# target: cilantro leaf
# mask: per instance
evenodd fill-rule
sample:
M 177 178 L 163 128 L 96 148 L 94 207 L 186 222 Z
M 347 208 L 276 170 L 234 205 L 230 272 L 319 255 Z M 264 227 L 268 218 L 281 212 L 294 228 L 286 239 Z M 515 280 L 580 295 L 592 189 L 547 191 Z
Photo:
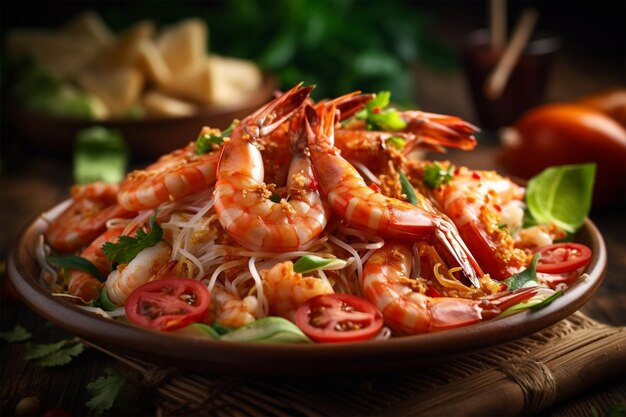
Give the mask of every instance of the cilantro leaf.
M 404 174 L 400 171 L 398 171 L 402 192 L 407 198 L 408 202 L 414 205 L 417 205 L 417 197 L 413 188 L 409 181 Z
M 89 273 L 96 278 L 101 282 L 106 281 L 106 277 L 102 273 L 92 262 L 85 258 L 75 255 L 70 255 L 68 256 L 52 256 L 48 257 L 48 261 L 54 266 L 68 269 L 73 270 L 78 270 Z
M 105 369 L 106 376 L 102 376 L 91 382 L 87 385 L 87 389 L 91 395 L 91 399 L 86 404 L 88 408 L 98 414 L 100 414 L 111 408 L 121 392 L 127 377 L 115 369 L 110 367 Z
M 72 358 L 80 354 L 84 349 L 84 344 L 70 340 L 62 340 L 57 342 L 48 344 L 42 344 L 28 343 L 26 346 L 25 360 L 32 361 L 37 365 L 46 367 L 51 366 L 57 366 L 64 365 L 70 362 Z
M 530 266 L 517 274 L 513 275 L 502 282 L 507 286 L 508 290 L 514 290 L 525 287 L 538 285 L 538 280 L 536 274 L 536 266 L 538 262 L 541 255 L 538 253 L 533 256 Z
M 451 164 L 446 170 L 440 163 L 436 161 L 431 164 L 425 166 L 424 171 L 424 182 L 430 189 L 434 189 L 438 187 L 451 181 L 453 177 L 455 166 Z
M 160 225 L 156 222 L 156 218 L 157 212 L 149 219 L 150 231 L 149 235 L 140 229 L 137 232 L 137 236 L 133 237 L 125 235 L 120 236 L 118 243 L 107 242 L 102 246 L 102 250 L 110 261 L 114 263 L 129 264 L 142 250 L 157 245 L 162 239 L 163 235 L 163 231 Z
M 8 331 L 0 332 L 0 339 L 10 343 L 21 342 L 27 340 L 31 337 L 30 333 L 20 325 L 16 325 L 13 329 Z
M 217 147 L 223 144 L 225 138 L 229 136 L 232 132 L 236 124 L 233 122 L 223 131 L 219 134 L 214 133 L 216 129 L 203 129 L 198 137 L 196 141 L 196 154 L 201 155 L 213 151 Z

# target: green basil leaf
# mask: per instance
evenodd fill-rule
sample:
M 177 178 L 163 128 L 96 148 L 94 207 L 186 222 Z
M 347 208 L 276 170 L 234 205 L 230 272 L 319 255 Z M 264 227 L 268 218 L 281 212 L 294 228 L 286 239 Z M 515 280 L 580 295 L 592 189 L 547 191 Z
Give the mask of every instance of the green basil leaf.
M 344 267 L 346 263 L 346 261 L 340 259 L 330 258 L 325 258 L 313 255 L 305 255 L 295 262 L 292 269 L 296 272 L 303 274 L 316 270 L 329 270 L 340 269 Z
M 408 202 L 414 205 L 417 205 L 418 200 L 415 192 L 412 186 L 409 181 L 404 174 L 400 171 L 398 171 L 402 192 L 407 198 Z
M 521 288 L 533 286 L 537 286 L 539 283 L 536 274 L 536 266 L 538 262 L 541 255 L 538 253 L 533 256 L 531 263 L 528 268 L 525 269 L 517 274 L 513 275 L 501 282 L 507 285 L 508 290 L 512 291 Z
M 71 255 L 67 256 L 52 256 L 48 257 L 48 261 L 54 266 L 71 270 L 78 270 L 89 273 L 101 282 L 106 281 L 106 277 L 92 262 L 85 258 L 75 255 Z
M 280 317 L 266 317 L 245 325 L 229 333 L 222 336 L 221 340 L 245 342 L 295 343 L 312 343 L 310 339 L 294 324 L 288 320 Z
M 596 168 L 596 164 L 579 164 L 575 165 L 566 165 L 547 168 L 539 174 L 529 180 L 526 193 L 526 201 L 528 210 L 533 219 L 540 224 L 553 224 L 570 233 L 574 233 L 582 224 L 587 216 L 591 207 Z

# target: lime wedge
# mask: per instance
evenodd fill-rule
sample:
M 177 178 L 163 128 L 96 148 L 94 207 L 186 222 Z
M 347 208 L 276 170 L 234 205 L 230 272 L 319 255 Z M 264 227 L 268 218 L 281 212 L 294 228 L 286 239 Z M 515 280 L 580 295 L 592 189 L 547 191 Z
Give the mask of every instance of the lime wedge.
M 529 181 L 526 194 L 526 201 L 528 209 L 536 221 L 541 224 L 552 223 L 570 233 L 575 232 L 583 223 L 590 210 L 595 176 L 596 166 L 591 164 L 566 165 L 547 168 Z

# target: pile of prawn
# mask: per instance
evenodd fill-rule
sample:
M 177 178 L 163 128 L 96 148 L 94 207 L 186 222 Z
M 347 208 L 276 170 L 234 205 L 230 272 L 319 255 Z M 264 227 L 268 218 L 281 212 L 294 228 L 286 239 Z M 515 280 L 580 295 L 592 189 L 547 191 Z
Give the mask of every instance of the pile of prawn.
M 295 86 L 241 121 L 236 121 L 231 133 L 207 152 L 200 153 L 196 141 L 163 157 L 143 170 L 133 171 L 119 184 L 93 183 L 72 188 L 72 204 L 50 224 L 42 241 L 42 265 L 48 253 L 76 254 L 91 261 L 107 278 L 104 284 L 87 272 L 75 269 L 66 274 L 47 265 L 42 274 L 53 292 L 63 292 L 88 305 L 104 287 L 110 300 L 121 308 L 133 290 L 147 282 L 170 276 L 193 278 L 207 284 L 213 305 L 212 320 L 234 328 L 267 316 L 280 316 L 293 320 L 297 307 L 319 294 L 344 293 L 360 296 L 379 308 L 392 335 L 415 334 L 467 325 L 495 317 L 511 305 L 527 300 L 541 292 L 538 288 L 504 291 L 500 281 L 528 267 L 534 249 L 563 236 L 556 227 L 540 226 L 522 230 L 524 188 L 492 171 L 476 171 L 463 167 L 454 168 L 450 180 L 431 189 L 425 182 L 426 173 L 435 163 L 408 157 L 416 149 L 442 150 L 445 146 L 468 150 L 474 148 L 476 127 L 456 117 L 415 111 L 399 112 L 407 127 L 395 132 L 372 130 L 356 115 L 374 95 L 355 93 L 315 103 L 309 96 L 313 87 Z M 163 230 L 163 241 L 140 252 L 132 261 L 111 270 L 101 245 L 146 229 L 152 215 Z M 293 262 L 306 255 L 345 260 L 332 270 L 318 270 L 305 275 L 293 271 Z M 410 203 L 399 177 L 405 176 L 417 197 L 417 203 Z M 226 136 L 217 129 L 203 128 L 202 135 Z M 402 138 L 404 148 L 390 146 L 389 138 Z M 452 169 L 449 162 L 440 162 L 440 169 Z

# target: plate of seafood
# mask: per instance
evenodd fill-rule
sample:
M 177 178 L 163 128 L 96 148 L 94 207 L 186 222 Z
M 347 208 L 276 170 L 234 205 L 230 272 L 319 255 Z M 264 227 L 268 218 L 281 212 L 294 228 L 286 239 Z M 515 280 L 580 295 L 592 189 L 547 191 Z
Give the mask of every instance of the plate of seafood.
M 233 374 L 293 375 L 386 370 L 428 364 L 525 336 L 560 321 L 580 308 L 601 284 L 606 267 L 606 250 L 600 233 L 586 215 L 584 201 L 590 200 L 595 167 L 589 165 L 553 167 L 522 186 L 501 174 L 410 157 L 418 149 L 439 150 L 448 146 L 470 151 L 475 145 L 475 127 L 457 117 L 391 108 L 388 93 L 369 94 L 353 93 L 315 103 L 309 96 L 313 88 L 299 84 L 224 130 L 203 126 L 197 141 L 163 156 L 144 169 L 130 172 L 120 184 L 94 183 L 72 187 L 70 198 L 39 216 L 24 229 L 9 258 L 9 276 L 16 290 L 34 311 L 87 341 L 109 350 L 162 365 Z M 549 195 L 556 188 L 565 205 L 571 197 L 582 203 L 567 211 Z

